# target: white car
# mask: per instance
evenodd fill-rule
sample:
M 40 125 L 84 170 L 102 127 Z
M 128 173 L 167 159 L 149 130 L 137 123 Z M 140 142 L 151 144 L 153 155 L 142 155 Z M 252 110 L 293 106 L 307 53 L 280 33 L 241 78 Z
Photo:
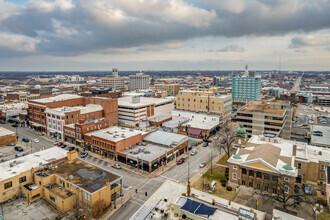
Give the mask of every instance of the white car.
M 204 162 L 200 163 L 200 166 L 198 167 L 203 168 L 206 166 L 206 162 Z
M 191 154 L 191 156 L 193 156 L 197 154 L 197 151 L 192 151 Z
M 35 143 L 39 143 L 39 140 L 38 139 L 34 139 L 33 142 Z
M 54 145 L 56 145 L 60 142 L 55 141 L 57 142 L 54 142 Z
M 121 166 L 118 164 L 113 164 L 112 167 L 117 169 L 121 169 Z

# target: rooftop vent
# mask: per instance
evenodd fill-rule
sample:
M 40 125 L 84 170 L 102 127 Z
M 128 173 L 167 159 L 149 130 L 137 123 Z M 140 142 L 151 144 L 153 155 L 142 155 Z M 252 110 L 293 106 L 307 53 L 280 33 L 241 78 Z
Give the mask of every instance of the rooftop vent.
M 322 151 L 319 151 L 319 155 L 322 155 Z

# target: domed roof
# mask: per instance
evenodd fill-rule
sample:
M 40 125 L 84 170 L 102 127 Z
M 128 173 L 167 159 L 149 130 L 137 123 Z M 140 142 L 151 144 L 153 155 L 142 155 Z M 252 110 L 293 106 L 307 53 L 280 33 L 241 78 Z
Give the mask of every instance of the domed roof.
M 289 165 L 287 164 L 282 167 L 282 168 L 286 170 L 293 170 L 293 168 Z
M 243 124 L 241 123 L 234 136 L 237 137 L 237 136 L 245 138 L 247 137 L 247 133 L 244 127 L 243 128 Z
M 241 159 L 240 155 L 237 154 L 232 157 L 235 159 Z

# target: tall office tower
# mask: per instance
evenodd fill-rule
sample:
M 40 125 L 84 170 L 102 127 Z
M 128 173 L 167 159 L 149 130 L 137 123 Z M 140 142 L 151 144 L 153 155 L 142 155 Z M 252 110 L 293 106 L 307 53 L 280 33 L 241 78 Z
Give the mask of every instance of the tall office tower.
M 124 90 L 125 88 L 125 78 L 123 77 L 119 77 L 118 72 L 118 68 L 114 68 L 113 67 L 112 72 L 113 70 L 112 75 L 105 77 L 104 76 L 101 80 L 101 85 L 102 87 L 111 88 L 113 90 Z
M 261 93 L 261 78 L 257 76 L 256 77 L 254 72 L 248 72 L 248 68 L 246 64 L 245 70 L 245 74 L 241 77 L 236 77 L 232 78 L 232 97 L 233 101 L 243 101 L 248 102 L 260 99 Z
M 150 78 L 149 80 L 149 75 L 144 75 L 144 73 L 140 72 L 141 73 L 136 73 L 136 75 L 130 75 L 129 78 L 129 89 L 132 90 L 143 89 L 147 89 L 149 88 Z

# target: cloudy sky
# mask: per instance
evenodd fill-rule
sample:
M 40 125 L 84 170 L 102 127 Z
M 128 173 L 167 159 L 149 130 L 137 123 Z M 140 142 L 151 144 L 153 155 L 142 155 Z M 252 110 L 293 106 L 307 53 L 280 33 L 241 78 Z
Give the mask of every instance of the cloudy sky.
M 269 70 L 278 69 L 280 56 L 283 70 L 330 70 L 330 0 L 0 0 L 0 71 L 13 70 L 35 71 L 88 70 L 109 70 L 113 67 L 117 67 L 121 70 L 220 70 L 243 69 L 246 63 L 253 70 Z

